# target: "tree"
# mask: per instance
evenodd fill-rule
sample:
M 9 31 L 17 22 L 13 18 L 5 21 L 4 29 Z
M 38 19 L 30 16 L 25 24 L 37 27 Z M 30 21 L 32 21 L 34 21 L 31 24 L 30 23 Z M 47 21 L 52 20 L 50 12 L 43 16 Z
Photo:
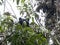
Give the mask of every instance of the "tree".
M 11 14 L 7 12 L 5 13 L 4 14 L 5 19 L 4 17 L 3 20 L 0 21 L 1 23 L 0 28 L 0 32 L 5 34 L 5 38 L 4 39 L 1 43 L 3 42 L 7 43 L 7 41 L 11 43 L 11 45 L 48 45 L 47 40 L 44 34 L 43 33 L 45 32 L 41 31 L 39 24 L 38 26 L 34 21 L 34 18 L 32 18 L 32 22 L 28 28 L 27 26 L 23 24 L 24 26 L 25 27 L 22 26 L 18 23 L 14 23 L 12 17 L 11 19 Z M 20 7 L 20 12 L 22 13 L 19 13 L 23 15 L 24 12 L 28 13 L 27 14 L 26 18 L 29 18 L 30 20 L 30 15 L 34 15 L 35 17 L 35 13 L 34 13 L 30 4 L 30 3 L 29 1 L 27 5 L 25 2 L 27 0 L 21 0 L 21 4 L 24 6 L 18 6 L 19 9 Z M 15 1 L 17 2 L 17 6 L 18 5 L 20 0 Z M 32 27 L 33 25 L 33 29 Z M 13 1 L 14 1 L 15 0 L 13 0 Z

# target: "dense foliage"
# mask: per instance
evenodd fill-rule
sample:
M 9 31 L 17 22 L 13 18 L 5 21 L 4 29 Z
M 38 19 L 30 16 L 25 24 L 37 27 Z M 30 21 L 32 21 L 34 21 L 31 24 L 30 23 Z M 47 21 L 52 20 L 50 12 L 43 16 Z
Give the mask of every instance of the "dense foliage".
M 23 23 L 23 26 L 18 23 L 14 23 L 14 21 L 10 13 L 9 12 L 5 12 L 3 16 L 0 17 L 0 33 L 4 33 L 4 37 L 5 36 L 2 42 L 0 42 L 1 44 L 3 42 L 7 45 L 6 43 L 8 42 L 12 44 L 10 45 L 48 45 L 47 40 L 44 34 L 43 35 L 43 31 L 41 30 L 39 25 L 38 25 L 34 22 L 34 18 L 32 17 L 32 22 L 33 23 L 29 24 L 29 28 L 27 25 L 26 27 L 26 23 Z M 30 15 L 36 16 L 35 15 L 35 14 L 32 10 L 32 8 L 29 1 L 28 0 L 28 4 L 25 3 L 25 0 L 21 0 L 21 5 L 24 5 L 22 6 L 17 6 L 19 10 L 20 10 L 20 14 L 22 14 L 23 15 L 25 11 L 27 14 L 26 18 L 30 18 L 29 19 L 31 18 Z M 17 2 L 17 5 L 18 5 L 20 0 L 15 1 Z M 13 1 L 14 1 L 15 0 L 13 0 Z M 43 28 L 43 30 L 44 30 L 44 29 Z
M 13 22 L 16 21 L 13 19 L 18 19 L 14 16 L 16 15 L 13 15 L 8 12 L 4 12 L 4 14 L 2 15 L 0 15 L 0 38 L 3 37 L 3 39 L 1 39 L 0 44 L 1 45 L 8 45 L 10 42 L 10 45 L 60 45 L 60 15 L 59 17 L 60 13 L 60 12 L 58 8 L 59 8 L 58 5 L 58 1 L 54 0 L 45 0 L 40 2 L 40 0 L 36 0 L 38 3 L 33 6 L 37 6 L 36 5 L 38 6 L 35 12 L 34 9 L 34 8 L 31 3 L 31 0 L 13 0 L 11 1 L 16 2 L 17 6 L 17 9 L 20 10 L 20 16 L 22 16 L 23 17 L 25 13 L 26 15 L 24 20 L 22 17 L 22 22 L 21 24 L 21 20 L 16 23 L 17 22 Z M 46 20 L 45 23 L 45 27 L 41 26 L 40 21 L 39 17 L 40 19 L 39 14 L 38 16 L 36 12 L 39 12 L 41 8 L 43 12 L 46 13 L 46 18 L 45 16 Z M 3 5 L 3 2 L 5 7 L 5 2 L 8 0 L 1 0 L 0 3 L 0 5 Z M 25 19 L 29 19 L 29 20 L 32 19 L 31 21 L 32 21 L 30 24 L 28 20 L 28 25 L 27 27 L 27 20 Z

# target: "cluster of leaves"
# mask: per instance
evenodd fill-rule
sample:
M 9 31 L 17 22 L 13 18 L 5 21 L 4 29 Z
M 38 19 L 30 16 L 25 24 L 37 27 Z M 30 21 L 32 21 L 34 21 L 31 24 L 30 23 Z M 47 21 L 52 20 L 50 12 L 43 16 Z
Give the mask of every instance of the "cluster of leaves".
M 6 18 L 1 22 L 0 30 L 3 34 L 4 32 L 6 37 L 5 39 L 6 43 L 7 41 L 11 42 L 11 45 L 48 45 L 47 42 L 46 38 L 45 37 L 42 32 L 38 33 L 36 33 L 36 32 L 33 28 L 25 26 L 23 26 L 18 23 L 14 24 L 13 21 L 10 16 L 6 16 L 8 17 Z M 38 28 L 37 24 L 35 27 L 38 32 L 37 26 Z M 34 22 L 33 24 L 30 25 L 33 26 Z M 2 31 L 3 28 L 3 33 Z M 9 33 L 10 33 L 10 34 L 9 35 Z
M 19 24 L 16 24 L 15 28 L 15 32 L 7 39 L 10 43 L 11 41 L 11 45 L 47 45 L 47 41 L 45 37 L 44 37 L 42 33 L 36 34 L 38 33 L 34 32 L 34 30 L 32 28 L 28 27 L 23 27 Z
M 41 29 L 37 27 L 41 27 L 39 26 L 38 26 L 34 23 L 34 19 L 32 18 L 33 23 L 32 23 L 30 27 L 24 26 L 26 25 L 23 26 L 18 23 L 14 24 L 16 23 L 13 23 L 13 18 L 12 20 L 9 13 L 6 14 L 5 12 L 6 18 L 1 21 L 0 31 L 3 33 L 5 33 L 6 38 L 5 39 L 6 43 L 7 41 L 12 43 L 10 44 L 13 45 L 49 45 L 47 43 L 47 39 L 45 37 L 42 32 L 37 33 L 39 29 L 40 32 Z M 22 13 L 22 16 L 25 11 L 27 14 L 27 16 L 30 15 L 28 16 L 33 15 L 34 15 L 33 11 L 32 11 L 30 3 L 26 4 L 25 1 L 26 0 L 21 0 L 21 4 L 24 6 L 18 6 L 22 9 L 20 9 L 20 13 Z M 19 4 L 20 0 L 16 0 L 17 4 Z M 14 1 L 15 0 L 13 0 L 13 1 Z M 28 5 L 29 5 L 29 6 L 28 7 Z M 8 15 L 9 15 L 9 16 L 8 17 Z M 33 27 L 33 28 L 32 29 L 32 27 Z
M 31 18 L 31 14 L 33 16 L 35 15 L 33 11 L 32 5 L 31 5 L 30 0 L 28 1 L 28 0 L 20 0 L 20 3 L 19 4 L 17 4 L 17 8 L 18 8 L 18 10 L 20 10 L 20 15 L 22 15 L 23 16 L 26 13 L 26 15 L 25 18 Z M 17 0 L 18 1 L 18 0 Z M 17 3 L 18 3 L 18 2 Z

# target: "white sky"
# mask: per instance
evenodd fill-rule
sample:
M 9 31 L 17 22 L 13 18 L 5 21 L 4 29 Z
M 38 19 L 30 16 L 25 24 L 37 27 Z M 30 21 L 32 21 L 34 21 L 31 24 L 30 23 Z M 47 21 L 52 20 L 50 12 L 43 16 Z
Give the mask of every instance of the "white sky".
M 10 12 L 12 15 L 14 15 L 14 13 L 16 14 L 16 17 L 19 17 L 20 16 L 19 10 L 17 10 L 17 7 L 16 7 L 17 5 L 16 5 L 16 2 L 13 2 L 12 0 L 7 0 L 5 4 L 5 12 Z M 4 11 L 4 4 L 2 6 L 0 5 L 0 14 L 3 14 Z M 12 6 L 12 9 L 11 9 L 11 6 Z M 13 11 L 12 11 L 13 8 Z M 14 10 L 14 13 L 13 13 Z M 7 2 L 7 1 L 9 1 Z M 10 2 L 8 3 L 8 2 Z M 10 3 L 10 4 L 9 3 Z M 10 5 L 11 5 L 11 6 Z
M 13 2 L 12 0 L 7 0 L 7 1 L 5 0 L 6 1 L 6 3 L 5 3 L 5 12 L 10 12 L 11 14 L 18 18 L 17 19 L 14 19 L 14 22 L 18 22 L 19 21 L 19 17 L 20 17 L 20 11 L 19 10 L 18 11 L 16 6 L 17 6 L 16 2 Z M 4 13 L 4 3 L 2 5 L 0 5 L 0 14 L 2 15 Z M 12 9 L 11 9 L 11 6 L 12 6 Z M 15 13 L 16 15 L 13 14 Z M 9 1 L 7 2 L 7 1 Z M 8 3 L 8 2 L 10 2 Z M 10 5 L 12 5 L 10 6 Z M 13 9 L 13 11 L 12 10 Z M 14 13 L 13 12 L 14 11 Z M 1 1 L 1 0 L 0 0 Z

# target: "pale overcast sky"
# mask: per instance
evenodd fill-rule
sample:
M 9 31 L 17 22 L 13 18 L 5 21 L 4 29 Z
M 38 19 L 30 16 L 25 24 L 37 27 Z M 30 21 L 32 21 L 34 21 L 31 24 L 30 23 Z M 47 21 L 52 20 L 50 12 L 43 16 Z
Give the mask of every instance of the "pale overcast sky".
M 14 15 L 14 13 L 16 14 L 16 17 L 19 17 L 20 16 L 19 10 L 18 11 L 16 6 L 18 6 L 16 5 L 16 2 L 14 2 L 12 0 L 7 0 L 5 4 L 5 12 L 10 12 L 12 15 Z M 4 11 L 4 4 L 2 6 L 0 5 L 0 14 L 3 14 Z M 12 9 L 11 9 L 11 6 L 12 6 Z M 7 2 L 7 1 L 9 1 Z M 12 5 L 10 6 L 10 5 Z M 13 9 L 13 11 L 12 10 Z M 13 12 L 14 11 L 14 13 Z M 8 3 L 9 2 L 9 3 Z

